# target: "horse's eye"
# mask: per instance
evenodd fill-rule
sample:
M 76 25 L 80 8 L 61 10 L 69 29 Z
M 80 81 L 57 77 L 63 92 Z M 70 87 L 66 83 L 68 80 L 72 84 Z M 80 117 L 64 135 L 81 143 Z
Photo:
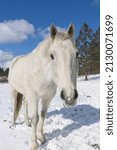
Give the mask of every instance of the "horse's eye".
M 51 59 L 54 60 L 54 55 L 52 54 L 50 54 Z
M 79 52 L 76 52 L 76 58 L 78 58 L 79 54 Z

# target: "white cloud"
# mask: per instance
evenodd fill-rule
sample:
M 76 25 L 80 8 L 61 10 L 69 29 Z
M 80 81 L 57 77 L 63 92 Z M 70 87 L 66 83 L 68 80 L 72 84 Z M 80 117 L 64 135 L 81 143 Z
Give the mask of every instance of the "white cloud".
M 29 35 L 34 35 L 35 30 L 34 26 L 24 19 L 17 20 L 17 19 L 15 20 L 10 20 L 2 22 L 0 22 L 0 42 L 1 44 L 6 43 L 15 43 L 20 42 L 27 39 Z
M 38 28 L 38 35 L 39 35 L 43 38 L 45 38 L 49 36 L 50 34 L 50 26 L 44 29 L 42 29 Z M 65 31 L 67 29 L 63 28 L 62 28 L 58 26 L 56 26 L 57 30 L 60 31 Z
M 11 60 L 14 56 L 11 52 L 7 52 L 7 51 L 0 50 L 0 67 L 4 68 L 4 69 L 8 68 Z

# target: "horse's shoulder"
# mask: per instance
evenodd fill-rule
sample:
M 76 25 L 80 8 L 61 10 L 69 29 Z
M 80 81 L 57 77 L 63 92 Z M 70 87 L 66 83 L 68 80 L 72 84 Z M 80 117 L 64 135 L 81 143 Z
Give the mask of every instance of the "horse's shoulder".
M 18 56 L 14 58 L 13 59 L 11 62 L 10 68 L 11 68 L 15 65 L 17 61 L 23 57 L 23 55 L 19 56 Z

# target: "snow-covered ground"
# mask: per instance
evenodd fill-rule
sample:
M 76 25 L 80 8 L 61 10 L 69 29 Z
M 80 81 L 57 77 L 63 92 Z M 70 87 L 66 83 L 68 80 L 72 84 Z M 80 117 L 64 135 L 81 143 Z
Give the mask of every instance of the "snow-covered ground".
M 78 88 L 79 98 L 76 106 L 72 108 L 64 108 L 62 102 L 62 101 L 59 97 L 58 92 L 50 105 L 45 123 L 44 129 L 47 140 L 45 144 L 41 145 L 40 144 L 40 149 L 43 150 L 97 150 L 101 148 L 99 148 L 100 138 L 100 128 L 99 124 L 100 118 L 100 106 L 99 102 L 100 96 L 99 90 L 100 86 L 100 76 L 98 75 L 90 75 L 88 81 L 84 81 L 84 77 L 79 77 L 78 82 L 77 81 Z M 23 109 L 20 113 L 20 114 L 18 118 L 16 127 L 11 127 L 11 123 L 12 109 L 11 101 L 8 84 L 0 84 L 0 150 L 28 150 L 29 148 L 30 140 L 31 128 L 26 126 L 23 122 Z

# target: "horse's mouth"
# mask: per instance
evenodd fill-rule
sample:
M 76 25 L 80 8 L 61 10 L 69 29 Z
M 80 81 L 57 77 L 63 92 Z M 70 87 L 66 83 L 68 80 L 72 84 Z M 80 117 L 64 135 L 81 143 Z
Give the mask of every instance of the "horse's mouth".
M 64 102 L 63 106 L 66 107 L 72 107 L 76 105 L 77 101 L 77 99 L 69 101 L 68 100 L 64 101 Z

